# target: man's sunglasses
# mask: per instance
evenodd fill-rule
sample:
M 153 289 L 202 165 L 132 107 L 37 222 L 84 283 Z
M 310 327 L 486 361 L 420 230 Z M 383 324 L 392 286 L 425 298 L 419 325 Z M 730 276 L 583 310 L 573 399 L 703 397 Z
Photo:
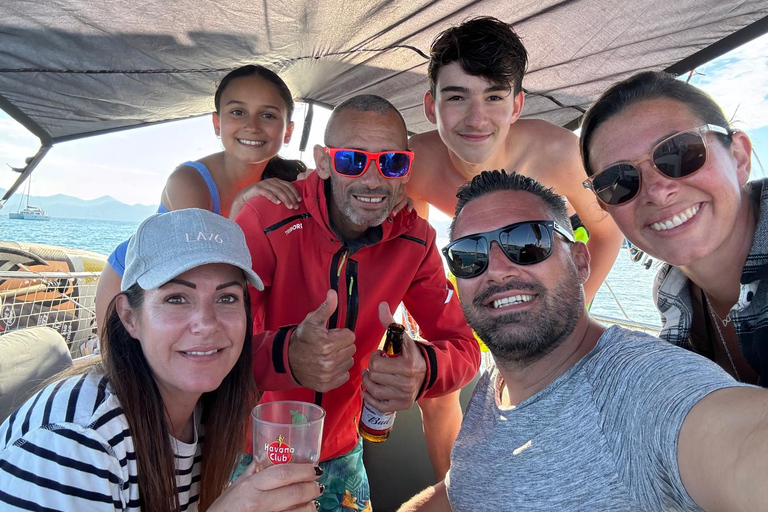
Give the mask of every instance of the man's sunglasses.
M 393 179 L 405 177 L 410 171 L 415 154 L 411 151 L 396 151 L 370 152 L 353 149 L 325 147 L 325 153 L 330 156 L 333 170 L 338 174 L 348 177 L 358 177 L 364 174 L 371 161 L 375 162 L 380 174 L 385 178 Z
M 678 179 L 690 176 L 704 166 L 707 156 L 707 146 L 705 134 L 710 131 L 726 135 L 732 134 L 723 127 L 708 124 L 697 128 L 676 133 L 664 139 L 654 146 L 648 155 L 635 161 L 623 161 L 614 164 L 583 182 L 584 187 L 593 191 L 599 200 L 608 205 L 619 205 L 630 201 L 637 196 L 641 188 L 641 173 L 637 165 L 650 158 L 654 169 L 668 178 Z
M 515 223 L 492 231 L 469 235 L 455 240 L 444 247 L 442 251 L 450 270 L 456 278 L 468 279 L 481 275 L 488 268 L 491 243 L 496 242 L 508 258 L 517 265 L 530 265 L 542 262 L 552 254 L 554 246 L 554 232 L 558 233 L 569 242 L 573 243 L 574 239 L 572 235 L 555 222 L 550 220 L 540 220 Z

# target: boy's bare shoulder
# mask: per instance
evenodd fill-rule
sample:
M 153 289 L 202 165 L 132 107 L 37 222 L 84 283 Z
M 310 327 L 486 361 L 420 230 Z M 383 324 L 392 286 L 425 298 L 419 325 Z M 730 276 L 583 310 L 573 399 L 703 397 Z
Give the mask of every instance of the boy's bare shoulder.
M 534 119 L 524 119 L 516 122 L 511 126 L 508 139 L 511 154 L 516 155 L 514 161 L 519 162 L 524 173 L 544 182 L 549 182 L 554 178 L 567 175 L 569 179 L 580 178 L 583 172 L 579 152 L 578 137 L 572 132 L 564 128 L 542 120 Z
M 535 119 L 521 119 L 511 125 L 509 134 L 511 139 L 518 138 L 530 142 L 534 140 L 542 144 L 551 145 L 558 147 L 578 150 L 578 137 L 571 131 L 543 120 Z
M 420 188 L 421 184 L 431 182 L 431 178 L 442 171 L 444 167 L 443 163 L 448 159 L 447 149 L 445 145 L 442 141 L 436 129 L 432 131 L 410 136 L 409 143 L 409 148 L 414 151 L 414 160 L 412 172 L 409 183 L 409 189 L 415 189 Z
M 431 131 L 413 135 L 409 139 L 409 148 L 415 152 L 417 159 L 420 154 L 431 155 L 437 155 L 446 151 L 445 145 L 441 139 L 437 130 L 433 130 Z

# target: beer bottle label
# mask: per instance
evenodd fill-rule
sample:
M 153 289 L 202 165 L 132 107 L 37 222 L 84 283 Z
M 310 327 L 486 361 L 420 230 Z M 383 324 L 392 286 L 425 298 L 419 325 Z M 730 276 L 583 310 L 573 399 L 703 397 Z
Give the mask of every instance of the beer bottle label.
M 381 412 L 366 402 L 364 402 L 361 414 L 361 422 L 367 432 L 373 435 L 382 435 L 390 431 L 394 424 L 396 414 L 393 412 Z

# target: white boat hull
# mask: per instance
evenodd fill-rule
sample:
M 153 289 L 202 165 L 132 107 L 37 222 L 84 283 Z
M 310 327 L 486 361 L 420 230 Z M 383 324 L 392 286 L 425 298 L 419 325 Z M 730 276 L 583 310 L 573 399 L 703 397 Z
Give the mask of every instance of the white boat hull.
M 47 215 L 33 214 L 19 213 L 9 213 L 9 219 L 31 220 L 46 221 L 50 221 L 50 217 Z

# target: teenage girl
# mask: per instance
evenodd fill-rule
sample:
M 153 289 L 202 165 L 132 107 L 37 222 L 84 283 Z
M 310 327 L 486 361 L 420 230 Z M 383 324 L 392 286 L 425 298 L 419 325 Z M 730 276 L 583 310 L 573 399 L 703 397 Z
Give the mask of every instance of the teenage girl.
M 289 143 L 294 127 L 291 118 L 295 108 L 290 90 L 279 76 L 263 66 L 247 65 L 231 71 L 221 81 L 214 95 L 215 110 L 212 114 L 214 133 L 220 138 L 224 150 L 193 161 L 186 162 L 171 172 L 161 196 L 160 213 L 187 208 L 202 208 L 230 218 L 249 197 L 264 195 L 277 203 L 282 202 L 290 208 L 301 200 L 293 186 L 288 183 L 306 168 L 301 162 L 281 159 L 277 155 L 281 145 Z M 96 297 L 97 325 L 100 333 L 109 303 L 119 292 L 125 263 L 126 241 L 118 246 L 110 256 L 99 280 Z

